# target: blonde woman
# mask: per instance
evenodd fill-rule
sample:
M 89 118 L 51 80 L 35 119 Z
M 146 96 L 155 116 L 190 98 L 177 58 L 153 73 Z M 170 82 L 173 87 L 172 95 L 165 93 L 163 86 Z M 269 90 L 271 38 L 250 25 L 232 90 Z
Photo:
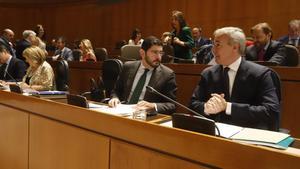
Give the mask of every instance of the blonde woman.
M 53 90 L 55 89 L 54 74 L 53 70 L 49 63 L 46 62 L 46 58 L 45 53 L 42 49 L 37 46 L 32 46 L 30 47 L 25 49 L 23 53 L 24 58 L 25 57 L 26 61 L 29 65 L 29 67 L 26 74 L 23 78 L 21 85 L 22 89 L 27 89 L 29 88 L 40 91 L 43 90 Z
M 89 41 L 91 40 L 86 39 L 82 39 L 84 40 L 81 40 L 81 42 L 79 46 L 81 51 L 82 51 L 82 55 L 80 59 L 80 61 L 94 61 L 96 62 L 97 60 L 95 55 L 94 52 L 92 45 L 93 44 Z

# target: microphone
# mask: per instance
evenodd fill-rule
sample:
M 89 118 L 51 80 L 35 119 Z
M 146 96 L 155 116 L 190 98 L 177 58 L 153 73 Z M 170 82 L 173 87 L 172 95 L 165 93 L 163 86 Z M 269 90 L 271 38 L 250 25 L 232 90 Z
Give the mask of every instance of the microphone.
M 190 130 L 204 133 L 208 134 L 215 135 L 214 129 L 215 127 L 218 132 L 218 135 L 220 135 L 220 131 L 219 129 L 213 120 L 206 117 L 189 108 L 178 102 L 159 92 L 152 87 L 150 86 L 146 86 L 146 88 L 149 92 L 154 93 L 160 96 L 177 105 L 187 110 L 197 116 L 198 116 L 198 121 L 196 117 L 187 117 L 186 115 L 182 115 L 184 116 L 178 114 L 174 117 L 177 118 L 184 118 L 181 120 L 184 120 L 186 124 L 177 124 L 179 128 L 187 129 Z M 200 125 L 201 124 L 192 125 L 194 124 L 187 124 L 191 122 L 197 122 L 195 121 L 201 122 L 201 123 L 206 126 L 201 126 Z M 213 131 L 212 129 L 213 127 Z M 179 117 L 180 116 L 182 117 Z

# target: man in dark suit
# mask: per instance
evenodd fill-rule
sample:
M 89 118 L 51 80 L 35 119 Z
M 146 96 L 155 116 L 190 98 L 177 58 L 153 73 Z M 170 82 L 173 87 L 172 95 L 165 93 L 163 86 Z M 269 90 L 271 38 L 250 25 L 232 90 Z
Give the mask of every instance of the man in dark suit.
M 291 20 L 288 25 L 288 35 L 286 35 L 282 37 L 281 37 L 277 40 L 284 44 L 289 44 L 297 47 L 300 46 L 300 20 L 298 19 L 293 19 L 295 20 Z
M 1 45 L 5 46 L 9 53 L 14 57 L 15 57 L 15 49 L 14 51 L 12 41 L 14 37 L 14 32 L 12 30 L 8 29 L 4 29 L 3 32 L 2 36 L 0 38 L 0 45 Z
M 240 126 L 272 130 L 278 130 L 280 106 L 279 99 L 279 94 L 274 83 L 277 82 L 272 76 L 272 70 L 266 67 L 245 60 L 242 56 L 244 54 L 246 38 L 242 30 L 234 27 L 225 27 L 215 31 L 214 36 L 215 36 L 213 50 L 216 61 L 219 64 L 206 68 L 201 74 L 201 79 L 193 93 L 191 100 L 190 107 L 194 110 L 214 120 L 221 122 Z
M 66 39 L 63 37 L 59 37 L 56 42 L 57 51 L 56 49 L 53 57 L 53 60 L 56 60 L 63 59 L 67 61 L 73 61 L 74 59 L 73 60 L 73 55 L 72 50 L 66 47 L 65 48 Z
M 36 33 L 34 31 L 30 30 L 25 30 L 23 33 L 23 39 L 21 39 L 21 40 L 17 42 L 16 47 L 16 57 L 24 61 L 25 63 L 25 58 L 23 56 L 23 51 L 27 48 L 31 46 L 31 42 L 32 42 L 36 35 Z
M 113 98 L 109 101 L 109 105 L 113 107 L 120 103 L 120 100 L 130 104 L 137 104 L 137 108 L 146 110 L 148 112 L 155 112 L 167 114 L 172 114 L 175 110 L 175 104 L 169 101 L 154 93 L 152 93 L 146 90 L 146 86 L 150 86 L 167 96 L 175 100 L 176 96 L 177 87 L 175 79 L 175 75 L 173 71 L 167 67 L 161 64 L 161 57 L 163 53 L 162 42 L 155 37 L 151 36 L 143 40 L 143 42 L 140 51 L 141 61 L 124 62 L 123 69 L 118 80 L 114 90 L 113 90 L 111 96 Z M 137 89 L 140 88 L 139 94 L 137 94 Z M 145 83 L 141 85 L 142 81 Z
M 25 74 L 26 69 L 25 64 L 23 61 L 12 56 L 6 48 L 5 46 L 1 45 L 0 46 L 0 61 L 1 65 L 0 70 L 0 80 L 9 81 L 13 81 L 17 80 L 18 81 L 22 81 L 22 79 Z
M 256 61 L 267 61 L 276 63 L 276 64 L 284 66 L 287 65 L 287 58 L 285 50 L 284 45 L 277 41 L 273 40 L 271 40 L 272 38 L 272 30 L 270 26 L 266 23 L 260 23 L 251 28 L 251 32 L 254 42 L 254 44 L 247 47 L 246 52 L 246 58 L 247 60 Z
M 195 48 L 198 49 L 203 46 L 206 45 L 211 44 L 211 40 L 207 39 L 204 37 L 202 37 L 202 29 L 199 27 L 194 27 L 192 30 L 192 35 L 194 40 Z

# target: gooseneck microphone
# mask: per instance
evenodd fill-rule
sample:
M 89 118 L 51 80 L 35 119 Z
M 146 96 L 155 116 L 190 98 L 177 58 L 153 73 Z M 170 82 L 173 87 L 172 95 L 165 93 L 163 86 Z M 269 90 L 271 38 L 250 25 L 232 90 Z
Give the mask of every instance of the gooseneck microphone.
M 207 119 L 207 118 L 191 109 L 178 102 L 174 100 L 159 92 L 152 87 L 150 86 L 146 86 L 146 89 L 152 93 L 154 93 L 161 96 L 162 97 L 177 105 L 180 105 L 178 106 L 182 107 L 190 112 L 194 113 L 193 114 L 201 117 Z
M 220 135 L 220 131 L 219 129 L 213 120 L 206 117 L 189 108 L 178 102 L 159 92 L 152 87 L 150 86 L 146 86 L 146 88 L 149 92 L 154 93 L 160 96 L 177 105 L 187 110 L 200 118 L 205 120 L 206 122 L 204 123 L 209 125 L 213 123 L 214 129 L 215 127 L 218 133 L 218 135 Z M 207 133 L 206 131 L 202 131 L 202 132 Z

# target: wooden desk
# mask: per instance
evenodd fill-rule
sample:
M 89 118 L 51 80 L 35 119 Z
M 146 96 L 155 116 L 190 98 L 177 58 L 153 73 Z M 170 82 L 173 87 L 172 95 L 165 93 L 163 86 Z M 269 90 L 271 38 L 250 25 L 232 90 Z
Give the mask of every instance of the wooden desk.
M 279 150 L 256 146 L 246 145 L 215 137 L 161 126 L 154 124 L 105 114 L 90 110 L 42 99 L 20 95 L 18 94 L 0 91 L 0 131 L 1 135 L 0 144 L 0 168 L 5 169 L 10 168 L 19 169 L 80 169 L 84 168 L 93 169 L 157 169 L 190 168 L 188 169 L 211 168 L 262 168 L 266 169 L 271 168 L 287 168 L 291 169 L 300 167 L 300 155 L 291 154 L 287 152 Z
M 299 106 L 298 108 L 299 103 L 298 99 L 300 95 L 300 68 L 294 67 L 287 67 L 275 66 L 277 67 L 272 67 L 280 76 L 282 84 L 282 100 L 281 123 L 281 127 L 290 130 L 292 135 L 296 137 L 300 137 L 300 124 L 297 119 L 300 119 Z M 201 64 L 165 64 L 176 72 L 176 81 L 178 86 L 177 97 L 177 101 L 184 104 L 184 105 L 188 105 L 191 96 L 193 91 L 197 84 L 200 79 L 200 74 L 202 70 L 209 66 Z M 95 63 L 77 62 L 69 62 L 70 74 L 70 92 L 78 94 L 89 90 L 89 78 L 93 77 L 96 78 L 101 75 L 102 69 L 102 62 Z M 177 112 L 186 112 L 184 109 L 178 108 Z

